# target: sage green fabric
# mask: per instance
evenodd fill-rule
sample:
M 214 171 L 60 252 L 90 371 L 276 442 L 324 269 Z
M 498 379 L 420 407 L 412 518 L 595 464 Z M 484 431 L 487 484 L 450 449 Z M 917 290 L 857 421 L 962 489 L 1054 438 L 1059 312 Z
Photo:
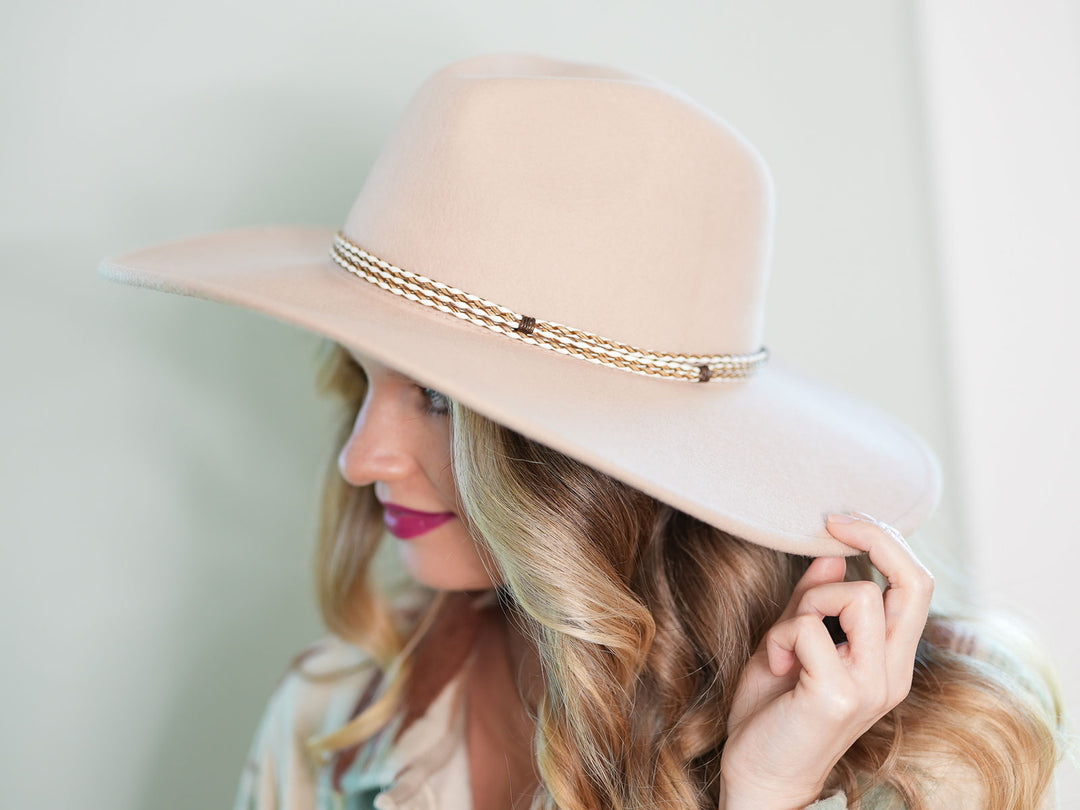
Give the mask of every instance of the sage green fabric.
M 903 810 L 906 806 L 899 795 L 889 788 L 881 787 L 870 790 L 862 799 L 860 806 L 861 810 Z M 809 806 L 806 810 L 845 810 L 848 806 L 845 794 L 841 791 L 836 791 L 832 796 L 820 800 Z

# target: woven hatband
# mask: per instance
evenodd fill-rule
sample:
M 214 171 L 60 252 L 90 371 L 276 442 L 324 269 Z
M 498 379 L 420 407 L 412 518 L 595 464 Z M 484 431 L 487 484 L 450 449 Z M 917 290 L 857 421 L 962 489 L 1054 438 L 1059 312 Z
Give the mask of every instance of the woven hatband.
M 581 359 L 632 372 L 652 376 L 698 382 L 718 380 L 734 381 L 751 377 L 767 361 L 769 354 L 765 346 L 751 354 L 690 355 L 647 351 L 584 331 L 518 313 L 484 299 L 381 260 L 350 241 L 339 231 L 331 245 L 330 256 L 340 266 L 355 276 L 414 302 L 433 308 L 518 340 Z

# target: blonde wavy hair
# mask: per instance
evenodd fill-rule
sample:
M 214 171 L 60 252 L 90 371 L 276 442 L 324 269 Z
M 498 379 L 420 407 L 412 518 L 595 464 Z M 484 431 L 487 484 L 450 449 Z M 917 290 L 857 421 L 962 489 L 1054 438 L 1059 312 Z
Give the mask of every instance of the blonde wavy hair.
M 659 807 L 693 810 L 718 807 L 720 765 L 731 701 L 739 676 L 769 627 L 776 621 L 810 560 L 747 543 L 451 401 L 453 469 L 467 517 L 495 561 L 516 618 L 537 648 L 545 687 L 536 708 L 535 755 L 541 784 L 532 807 L 588 810 Z M 919 647 L 910 695 L 853 745 L 832 771 L 828 787 L 843 787 L 853 808 L 868 790 L 890 788 L 913 810 L 923 809 L 944 761 L 974 776 L 986 789 L 985 808 L 1035 808 L 1049 787 L 1061 750 L 1062 707 L 1056 686 L 1035 652 L 1017 635 L 1003 634 L 983 622 L 931 615 Z M 368 650 L 384 674 L 380 696 L 344 728 L 309 742 L 311 752 L 325 757 L 368 740 L 402 711 L 411 650 L 438 608 L 437 599 L 420 622 L 404 622 L 368 575 L 382 533 L 381 515 L 371 487 L 351 488 L 332 463 L 325 482 L 321 530 L 315 565 L 320 608 L 328 630 Z M 332 345 L 319 383 L 342 398 L 345 408 L 339 440 L 343 443 L 367 389 L 362 371 L 342 348 Z M 867 558 L 850 558 L 848 579 L 873 579 Z

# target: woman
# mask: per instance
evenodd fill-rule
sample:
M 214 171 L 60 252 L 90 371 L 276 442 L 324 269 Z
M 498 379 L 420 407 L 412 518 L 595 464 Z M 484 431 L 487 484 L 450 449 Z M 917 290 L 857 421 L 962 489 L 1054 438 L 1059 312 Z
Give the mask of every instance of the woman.
M 321 608 L 331 636 L 299 655 L 264 714 L 238 798 L 240 807 L 555 807 L 570 808 L 1047 807 L 1060 717 L 1057 698 L 1023 650 L 955 620 L 928 616 L 933 580 L 901 538 L 924 522 L 939 498 L 940 473 L 930 450 L 903 425 L 770 359 L 762 343 L 763 296 L 771 235 L 771 186 L 758 153 L 724 122 L 660 82 L 610 68 L 500 54 L 455 62 L 424 83 L 380 155 L 341 231 L 282 227 L 229 232 L 145 250 L 106 262 L 105 273 L 122 281 L 239 303 L 305 326 L 332 339 L 326 384 L 344 397 L 350 427 L 328 486 L 317 566 Z M 397 595 L 381 592 L 368 571 L 387 530 L 415 586 Z

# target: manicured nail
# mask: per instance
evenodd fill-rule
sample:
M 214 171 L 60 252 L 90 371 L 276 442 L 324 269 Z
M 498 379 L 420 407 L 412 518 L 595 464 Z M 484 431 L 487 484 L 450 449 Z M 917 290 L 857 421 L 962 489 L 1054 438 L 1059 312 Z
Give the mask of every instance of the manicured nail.
M 841 524 L 848 524 L 858 522 L 858 518 L 844 514 L 835 513 L 828 516 L 828 520 L 831 522 Z

